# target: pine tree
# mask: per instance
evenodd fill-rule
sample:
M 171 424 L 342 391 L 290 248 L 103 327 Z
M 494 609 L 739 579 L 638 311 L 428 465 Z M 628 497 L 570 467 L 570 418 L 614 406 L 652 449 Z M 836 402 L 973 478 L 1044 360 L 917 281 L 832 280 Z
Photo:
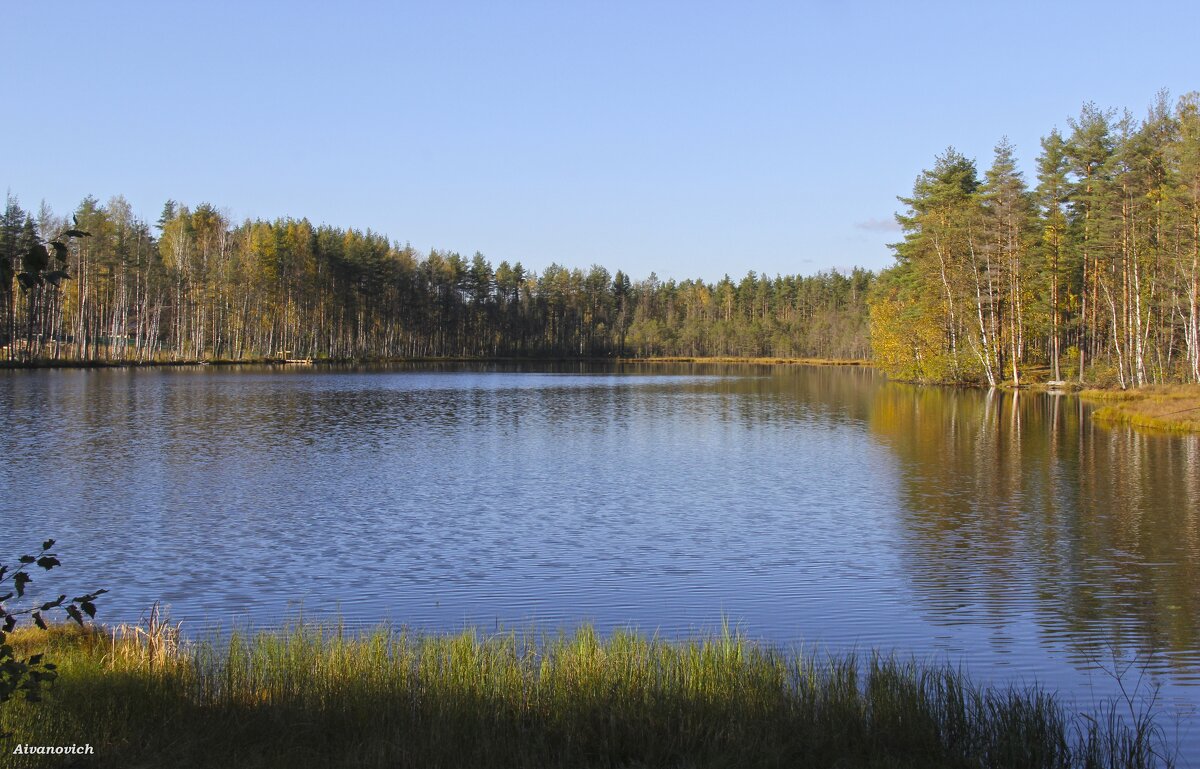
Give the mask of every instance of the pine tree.
M 1042 256 L 1042 270 L 1046 277 L 1044 283 L 1046 287 L 1045 302 L 1050 322 L 1049 354 L 1053 381 L 1062 381 L 1060 366 L 1061 354 L 1063 301 L 1068 277 L 1071 271 L 1066 252 L 1067 225 L 1066 210 L 1068 191 L 1068 163 L 1066 142 L 1056 129 L 1041 140 L 1042 153 L 1037 160 L 1038 180 L 1035 197 L 1038 208 L 1040 231 L 1039 243 Z
M 914 184 L 912 196 L 897 198 L 910 209 L 896 218 L 905 232 L 905 241 L 894 246 L 899 264 L 913 273 L 918 281 L 932 289 L 936 286 L 941 298 L 942 322 L 952 368 L 951 378 L 957 382 L 966 376 L 960 348 L 964 327 L 963 306 L 969 274 L 978 273 L 975 232 L 979 217 L 978 182 L 975 164 L 952 147 L 935 159 L 934 169 L 923 171 Z M 984 337 L 977 343 L 968 337 L 991 385 L 996 383 L 990 352 L 993 342 L 986 334 L 986 323 L 981 321 L 979 326 Z M 971 298 L 979 308 L 980 296 Z

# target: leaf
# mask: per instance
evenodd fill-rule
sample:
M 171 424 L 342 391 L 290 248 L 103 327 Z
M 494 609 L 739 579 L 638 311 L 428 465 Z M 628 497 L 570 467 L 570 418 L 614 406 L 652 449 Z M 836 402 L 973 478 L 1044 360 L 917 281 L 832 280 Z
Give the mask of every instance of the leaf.
M 28 660 L 28 664 L 32 665 L 36 665 L 40 664 L 44 656 L 43 654 L 35 654 L 30 656 Z
M 14 577 L 14 586 L 18 597 L 23 597 L 25 585 L 33 580 L 26 572 L 19 572 Z
M 49 263 L 49 253 L 44 245 L 39 242 L 35 242 L 29 249 L 23 260 L 23 266 L 26 271 L 35 274 L 46 268 Z
M 56 557 L 50 556 L 43 556 L 37 560 L 37 565 L 45 570 L 49 570 L 57 566 L 61 565 L 61 563 Z
M 68 229 L 64 234 L 65 236 L 70 237 L 90 237 L 92 233 L 78 229 Z
M 68 257 L 68 250 L 65 244 L 58 240 L 50 241 L 50 244 L 53 248 L 57 259 L 61 261 L 66 261 Z
M 8 600 L 13 596 L 13 592 L 10 591 L 2 596 L 0 596 L 0 604 Z M 0 616 L 4 616 L 1 613 Z
M 44 620 L 41 616 L 40 611 L 34 611 L 32 614 L 32 618 L 34 622 L 37 627 L 43 630 L 48 630 L 47 626 Z
M 58 287 L 62 279 L 71 279 L 70 275 L 64 270 L 55 270 L 45 274 L 44 277 L 47 282 L 56 287 Z
M 62 604 L 66 597 L 65 595 L 61 595 L 57 600 L 44 603 L 39 607 L 39 611 L 46 611 L 50 609 L 54 608 Z
M 16 622 L 16 617 L 12 615 L 6 617 L 4 625 L 4 632 L 11 632 L 15 628 Z
M 81 626 L 83 626 L 83 618 L 78 608 L 73 605 L 68 605 L 66 608 L 68 615 Z
M 28 555 L 24 555 L 19 558 L 21 564 L 28 564 L 32 563 L 36 560 L 34 556 Z
M 95 606 L 89 601 L 85 601 L 80 604 L 83 611 L 88 614 L 89 617 L 94 619 L 96 612 Z
M 42 545 L 42 550 L 47 551 L 55 544 L 56 540 L 52 539 L 47 539 L 49 540 L 44 541 Z

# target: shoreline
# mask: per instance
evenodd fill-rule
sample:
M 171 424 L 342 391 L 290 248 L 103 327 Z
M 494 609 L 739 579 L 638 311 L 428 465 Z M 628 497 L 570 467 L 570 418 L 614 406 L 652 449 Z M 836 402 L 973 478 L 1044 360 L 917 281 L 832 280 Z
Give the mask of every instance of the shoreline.
M 262 358 L 165 361 L 46 360 L 24 361 L 0 361 L 0 370 L 77 370 L 162 368 L 264 366 L 284 368 L 335 366 L 379 366 L 413 364 L 652 364 L 800 366 L 874 368 L 871 360 L 740 356 L 549 357 L 496 356 L 481 357 L 413 357 L 330 359 L 296 359 Z M 1200 432 L 1200 384 L 1151 385 L 1128 389 L 1089 387 L 1074 381 L 1049 381 L 1036 379 L 1015 387 L 1010 382 L 997 385 L 996 390 L 1014 393 L 1023 392 L 1075 395 L 1088 402 L 1103 404 L 1092 412 L 1092 418 L 1101 423 L 1120 424 L 1162 432 L 1190 434 Z M 986 385 L 967 383 L 939 383 L 890 379 L 894 382 L 922 387 L 946 387 L 958 389 L 986 389 Z
M 845 366 L 870 368 L 870 361 L 861 359 L 789 358 L 782 357 L 698 356 L 596 357 L 584 356 L 562 357 L 492 356 L 483 357 L 447 356 L 443 357 L 407 357 L 324 359 L 291 359 L 269 358 L 172 360 L 168 361 L 50 360 L 44 359 L 32 361 L 0 361 L 0 370 L 78 369 L 135 368 L 162 368 L 205 366 L 340 366 L 433 363 L 607 363 L 611 364 L 656 363 Z
M 1178 385 L 1149 385 L 1141 388 L 1124 390 L 1090 389 L 1081 391 L 1079 395 L 1083 400 L 1096 404 L 1102 404 L 1092 412 L 1092 418 L 1097 422 L 1113 424 L 1126 424 L 1155 431 L 1174 433 L 1200 433 L 1200 384 L 1182 384 Z
M 470 766 L 910 766 L 914 767 L 1027 766 L 1084 767 L 1170 765 L 1173 746 L 1154 708 L 1133 714 L 1117 701 L 1078 708 L 1035 684 L 982 685 L 958 668 L 883 652 L 824 654 L 765 645 L 729 629 L 673 642 L 631 630 L 600 634 L 587 624 L 554 632 L 465 630 L 459 633 L 424 633 L 383 625 L 353 633 L 336 626 L 306 624 L 197 642 L 180 639 L 179 626 L 163 620 L 146 626 L 51 626 L 49 633 L 25 628 L 9 638 L 19 654 L 43 653 L 62 673 L 40 703 L 14 699 L 0 706 L 0 727 L 28 744 L 70 744 L 87 734 L 98 767 L 153 765 L 220 767 L 246 764 L 265 767 Z

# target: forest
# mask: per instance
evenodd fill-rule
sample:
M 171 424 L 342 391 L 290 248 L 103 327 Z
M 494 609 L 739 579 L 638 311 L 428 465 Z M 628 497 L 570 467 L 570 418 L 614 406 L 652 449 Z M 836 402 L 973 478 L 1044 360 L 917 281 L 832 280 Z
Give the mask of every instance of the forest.
M 0 221 L 0 357 L 15 362 L 76 361 L 147 362 L 218 360 L 708 356 L 869 359 L 896 379 L 924 382 L 1000 385 L 1052 380 L 1125 388 L 1173 381 L 1200 382 L 1200 94 L 1191 93 L 1173 103 L 1160 93 L 1143 119 L 1090 105 L 1042 139 L 1032 186 L 1023 178 L 1013 145 L 1002 138 L 986 171 L 951 147 L 920 173 L 896 217 L 904 237 L 894 245 L 895 264 L 877 275 L 865 270 L 771 277 L 751 271 L 738 280 L 640 278 L 594 265 L 585 270 L 552 264 L 539 273 L 508 262 L 433 249 L 425 254 L 383 235 L 291 218 L 234 222 L 210 203 L 190 207 L 168 200 L 154 225 L 136 216 L 124 198 L 85 198 L 67 220 L 45 207 L 30 213 L 10 194 Z
M 1032 189 L 1018 170 L 1014 149 L 1005 139 L 997 144 L 990 167 L 980 176 L 974 162 L 950 148 L 918 177 L 898 219 L 905 236 L 895 247 L 896 264 L 880 274 L 870 299 L 870 332 L 875 363 L 899 378 L 926 382 L 1023 383 L 1031 376 L 1124 388 L 1173 381 L 1200 382 L 1200 95 L 1192 92 L 1173 105 L 1160 93 L 1144 119 L 1086 104 L 1064 132 L 1053 130 L 1042 139 Z
M 738 281 L 660 280 L 654 273 L 636 282 L 624 271 L 593 266 L 586 271 L 552 264 L 539 273 L 504 261 L 494 267 L 480 252 L 470 257 L 435 249 L 423 254 L 374 232 L 311 224 L 307 219 L 231 222 L 213 205 L 184 206 L 170 200 L 153 226 L 135 215 L 124 198 L 82 200 L 68 222 L 43 205 L 37 213 L 26 212 L 10 194 L 0 224 L 0 346 L 7 361 L 75 361 L 140 362 L 303 359 L 348 360 L 454 357 L 764 356 L 863 359 L 869 355 L 866 298 L 875 276 L 866 270 L 773 278 L 750 271 Z

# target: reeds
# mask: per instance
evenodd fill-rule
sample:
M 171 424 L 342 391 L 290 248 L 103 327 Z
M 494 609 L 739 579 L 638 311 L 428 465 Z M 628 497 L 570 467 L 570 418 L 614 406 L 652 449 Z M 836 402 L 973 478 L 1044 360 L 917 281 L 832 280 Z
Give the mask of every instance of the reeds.
M 723 766 L 874 767 L 1142 767 L 1166 765 L 1161 734 L 1148 716 L 1122 720 L 1115 706 L 1090 715 L 1072 715 L 1050 695 L 1038 689 L 980 689 L 957 670 L 882 657 L 821 657 L 764 647 L 732 631 L 678 643 L 622 630 L 602 638 L 589 626 L 570 634 L 520 633 L 429 635 L 382 627 L 361 634 L 303 624 L 263 633 L 237 632 L 190 645 L 178 643 L 178 629 L 156 616 L 154 630 L 55 634 L 47 648 L 64 673 L 44 703 L 9 702 L 1 720 L 26 745 L 89 743 L 96 749 L 87 766 L 260 767 L 696 767 Z M 2 753 L 16 767 L 49 765 L 37 756 L 11 756 L 11 746 Z

